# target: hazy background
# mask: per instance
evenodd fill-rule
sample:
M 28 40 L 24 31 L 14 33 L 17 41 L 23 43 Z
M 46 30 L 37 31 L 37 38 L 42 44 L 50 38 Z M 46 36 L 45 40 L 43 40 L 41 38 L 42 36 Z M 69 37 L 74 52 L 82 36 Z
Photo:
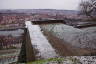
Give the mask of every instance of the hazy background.
M 65 10 L 63 9 L 70 10 L 77 10 L 78 9 L 78 5 L 80 2 L 80 0 L 0 0 L 0 9 L 60 9 Z

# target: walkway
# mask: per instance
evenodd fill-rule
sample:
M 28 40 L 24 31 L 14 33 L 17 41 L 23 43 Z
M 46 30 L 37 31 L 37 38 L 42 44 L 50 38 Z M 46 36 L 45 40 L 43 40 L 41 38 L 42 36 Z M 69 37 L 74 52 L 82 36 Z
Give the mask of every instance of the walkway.
M 31 36 L 29 37 L 31 37 L 32 47 L 33 45 L 35 49 L 38 50 L 38 54 L 35 55 L 39 58 L 36 59 L 44 59 L 53 58 L 58 56 L 55 51 L 50 44 L 46 38 L 43 34 L 39 26 L 40 25 L 32 25 L 30 21 L 27 21 L 26 24 L 28 29 Z

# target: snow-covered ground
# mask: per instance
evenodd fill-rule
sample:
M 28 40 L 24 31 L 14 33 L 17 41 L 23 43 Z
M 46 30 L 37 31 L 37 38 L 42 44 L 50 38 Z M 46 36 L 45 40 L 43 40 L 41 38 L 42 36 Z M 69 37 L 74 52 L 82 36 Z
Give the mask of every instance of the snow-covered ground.
M 96 49 L 96 27 L 94 27 L 83 29 L 74 28 L 71 26 L 70 26 L 63 24 L 47 24 L 49 25 L 44 25 L 40 26 L 42 29 L 50 32 L 55 36 L 63 40 L 68 43 L 69 43 L 73 46 L 81 48 L 83 48 Z

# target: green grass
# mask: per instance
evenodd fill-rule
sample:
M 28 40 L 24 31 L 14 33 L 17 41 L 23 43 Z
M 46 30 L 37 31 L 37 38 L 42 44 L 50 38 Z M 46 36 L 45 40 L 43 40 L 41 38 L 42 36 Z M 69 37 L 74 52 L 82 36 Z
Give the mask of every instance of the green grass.
M 64 61 L 64 58 L 49 58 L 51 59 L 44 60 L 40 60 L 33 62 L 29 62 L 26 64 L 42 64 L 53 61 Z

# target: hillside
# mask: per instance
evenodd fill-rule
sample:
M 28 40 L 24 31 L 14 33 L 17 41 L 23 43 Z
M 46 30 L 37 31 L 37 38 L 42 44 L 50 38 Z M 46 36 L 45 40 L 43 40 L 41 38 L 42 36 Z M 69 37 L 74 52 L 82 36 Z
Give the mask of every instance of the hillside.
M 59 14 L 66 14 L 64 15 L 69 14 L 67 15 L 72 14 L 77 14 L 78 12 L 79 11 L 71 10 L 62 10 L 50 9 L 16 9 L 12 10 L 6 9 L 2 9 L 1 11 L 0 9 L 0 13 L 37 13 L 44 14 L 49 13 L 54 14 L 58 13 Z

